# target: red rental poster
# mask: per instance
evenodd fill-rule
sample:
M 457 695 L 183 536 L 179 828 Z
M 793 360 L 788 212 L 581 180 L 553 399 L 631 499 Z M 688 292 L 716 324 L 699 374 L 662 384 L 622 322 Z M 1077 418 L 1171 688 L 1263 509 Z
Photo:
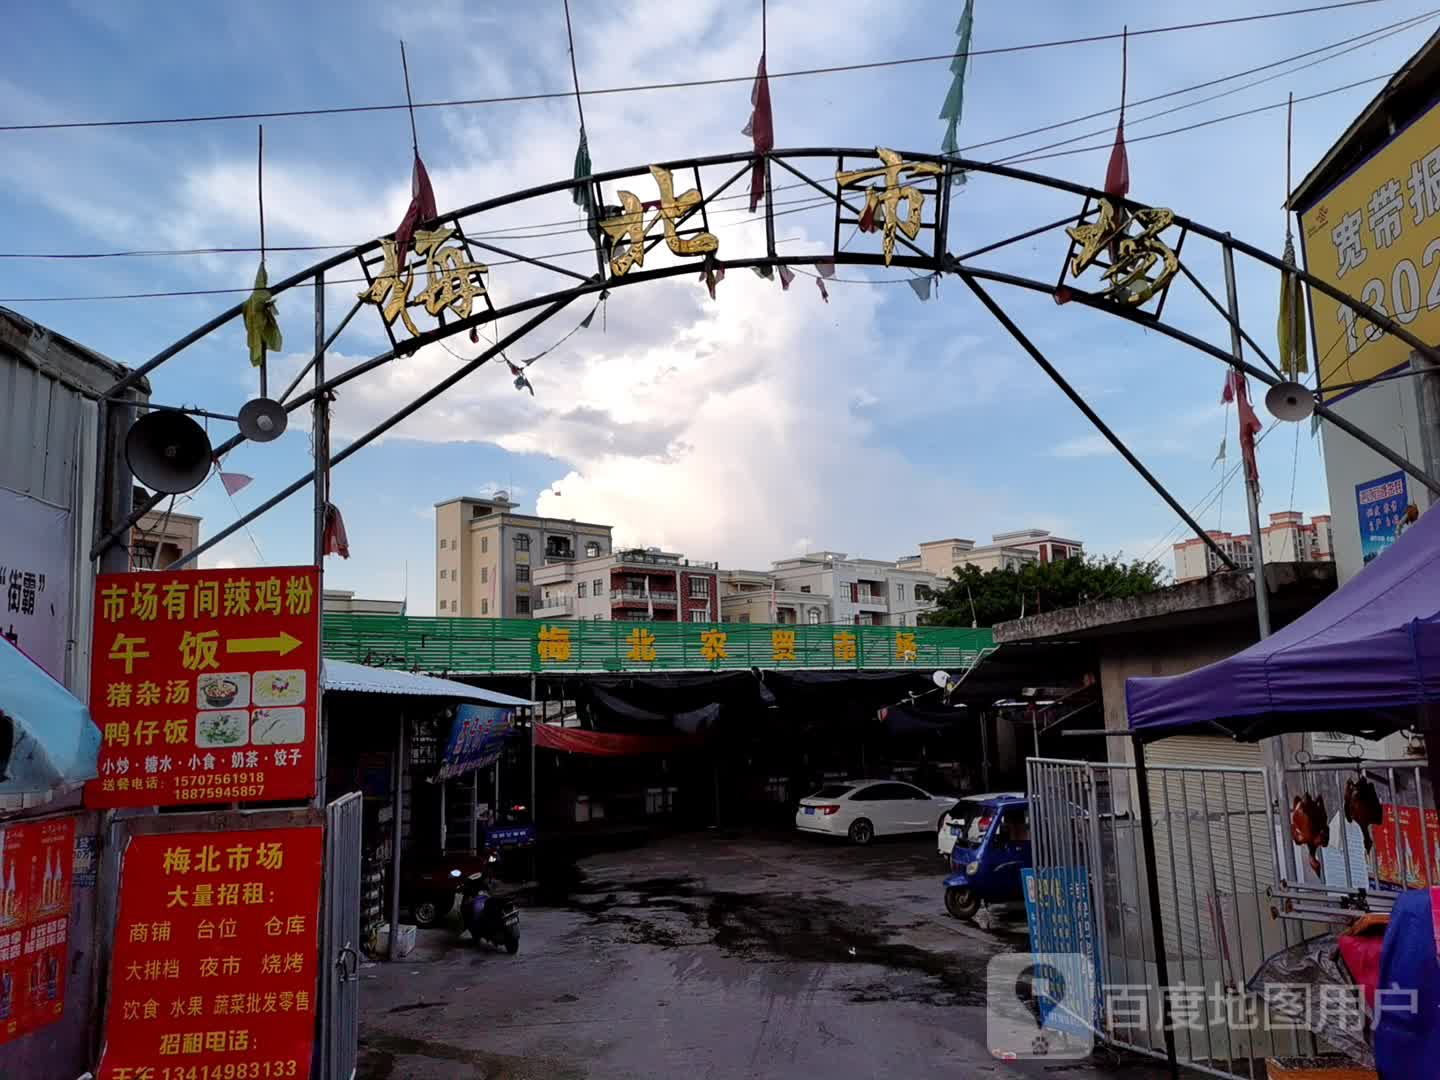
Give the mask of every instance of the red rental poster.
M 84 801 L 91 807 L 175 805 L 310 798 L 315 792 L 316 714 L 321 604 L 314 566 L 100 575 L 96 586 L 90 710 L 103 735 L 98 779 L 87 782 Z
M 134 836 L 124 855 L 99 1080 L 266 1080 L 309 1076 L 315 1027 L 319 903 L 322 860 L 322 827 L 310 827 Z

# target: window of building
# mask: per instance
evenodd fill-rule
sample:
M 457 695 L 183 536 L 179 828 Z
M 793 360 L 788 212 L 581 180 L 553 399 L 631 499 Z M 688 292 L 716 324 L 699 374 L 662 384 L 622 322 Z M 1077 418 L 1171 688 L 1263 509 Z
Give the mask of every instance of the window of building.
M 858 583 L 854 582 L 848 584 L 849 599 L 853 603 L 859 603 L 859 588 Z
M 514 548 L 518 551 L 529 551 L 531 544 L 531 537 L 525 533 L 517 533 L 514 538 Z
M 704 623 L 709 621 L 709 613 L 705 610 L 694 610 L 690 612 L 690 621 L 693 623 Z
M 577 596 L 584 599 L 587 595 L 587 582 L 582 581 L 577 584 Z
M 904 614 L 900 614 L 898 618 L 899 618 L 899 626 L 906 626 L 906 617 Z
M 585 549 L 586 558 L 597 558 L 601 553 L 601 547 L 599 543 L 594 541 L 586 542 Z
M 489 603 L 488 599 L 481 599 L 481 615 L 489 615 Z
M 905 587 L 903 583 L 897 583 L 896 589 L 897 595 L 897 599 L 902 602 L 905 600 Z
M 593 595 L 598 597 L 603 595 L 604 579 L 598 578 L 593 580 Z
M 707 577 L 691 577 L 689 584 L 689 595 L 693 598 L 708 598 L 710 594 L 710 579 Z
M 530 612 L 530 598 L 526 595 L 520 595 L 515 598 L 515 610 L 518 615 L 528 615 Z
M 749 614 L 741 614 L 738 618 L 738 622 L 747 624 L 751 621 Z
M 812 625 L 818 625 L 820 622 L 820 610 L 815 608 L 810 608 L 808 612 L 808 622 Z
M 447 610 L 447 601 L 443 600 L 440 600 L 438 605 L 440 610 Z
M 488 537 L 481 537 L 481 553 L 483 554 L 488 552 Z
M 480 570 L 480 582 L 483 584 L 488 582 L 488 575 L 489 567 L 483 565 Z
M 448 545 L 448 538 L 441 538 L 439 543 L 440 549 L 446 549 Z
M 812 591 L 811 586 L 807 585 L 801 586 L 799 591 L 803 593 L 809 593 Z
M 515 573 L 517 582 L 530 582 L 530 567 L 524 564 L 516 565 Z

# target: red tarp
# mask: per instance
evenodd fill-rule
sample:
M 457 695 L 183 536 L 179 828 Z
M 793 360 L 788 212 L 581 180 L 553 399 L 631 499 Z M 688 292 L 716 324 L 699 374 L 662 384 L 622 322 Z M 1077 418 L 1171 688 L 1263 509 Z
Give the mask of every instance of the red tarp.
M 540 747 L 593 755 L 617 756 L 674 752 L 699 747 L 704 740 L 690 735 L 645 735 L 606 733 L 572 728 L 567 729 L 545 724 L 535 726 L 535 743 Z

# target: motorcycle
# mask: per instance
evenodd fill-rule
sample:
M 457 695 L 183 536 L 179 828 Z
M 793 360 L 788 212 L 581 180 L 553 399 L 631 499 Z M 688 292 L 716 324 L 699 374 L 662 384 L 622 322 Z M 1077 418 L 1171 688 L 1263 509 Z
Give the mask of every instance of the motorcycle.
M 478 855 L 452 854 L 446 855 L 432 854 L 415 856 L 406 860 L 401 881 L 401 903 L 411 911 L 416 925 L 422 929 L 440 925 L 454 908 L 460 878 L 487 867 L 487 853 Z
M 497 862 L 497 856 L 492 854 L 488 856 L 487 869 L 474 872 L 463 878 L 459 870 L 452 870 L 451 875 L 459 885 L 461 896 L 460 912 L 463 925 L 477 945 L 483 940 L 504 948 L 509 955 L 517 954 L 519 947 L 519 912 L 513 901 L 495 897 L 490 892 L 488 865 Z

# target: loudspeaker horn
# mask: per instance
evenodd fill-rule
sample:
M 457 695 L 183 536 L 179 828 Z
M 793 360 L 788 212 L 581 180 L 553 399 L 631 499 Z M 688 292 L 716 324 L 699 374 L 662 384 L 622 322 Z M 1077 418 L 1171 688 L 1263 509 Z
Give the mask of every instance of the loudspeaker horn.
M 246 402 L 238 412 L 238 424 L 240 433 L 250 440 L 256 442 L 267 442 L 276 439 L 286 430 L 288 415 L 284 407 L 277 402 L 267 398 L 258 398 Z
M 205 431 L 193 418 L 176 410 L 155 410 L 135 421 L 126 436 L 125 451 L 127 463 L 135 477 L 155 491 L 168 494 L 178 494 L 192 490 L 204 482 L 212 466 L 213 451 Z
M 1272 415 L 1282 421 L 1297 422 L 1310 417 L 1314 411 L 1315 401 L 1313 392 L 1298 381 L 1285 381 L 1272 386 L 1266 395 L 1265 402 L 1267 408 Z

